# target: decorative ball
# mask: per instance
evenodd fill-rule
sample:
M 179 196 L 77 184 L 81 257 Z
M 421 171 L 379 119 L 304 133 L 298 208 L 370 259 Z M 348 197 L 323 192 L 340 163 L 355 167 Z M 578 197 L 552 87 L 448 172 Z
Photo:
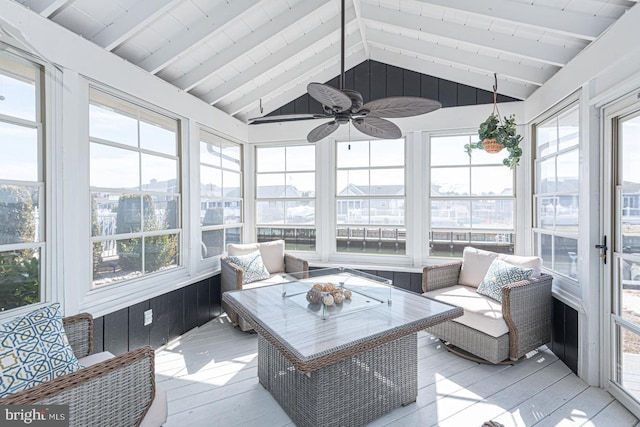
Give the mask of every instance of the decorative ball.
M 322 296 L 321 292 L 316 289 L 311 288 L 307 293 L 306 296 L 307 301 L 311 303 L 318 303 L 322 300 Z
M 317 303 L 309 303 L 308 305 L 308 309 L 315 312 L 319 311 L 322 306 L 321 304 Z
M 329 294 L 330 295 L 325 295 L 323 298 L 323 302 L 326 306 L 330 306 L 334 304 L 334 298 L 333 296 Z
M 348 290 L 344 290 L 344 297 L 347 299 L 351 299 L 352 293 L 351 291 L 347 289 Z
M 319 283 L 317 283 L 313 285 L 313 288 L 319 291 L 323 291 L 323 285 Z
M 337 293 L 333 295 L 334 301 L 337 304 L 341 304 L 343 301 L 343 294 L 340 292 Z
M 335 285 L 332 283 L 326 283 L 324 286 L 324 291 L 327 292 L 331 292 L 335 289 Z

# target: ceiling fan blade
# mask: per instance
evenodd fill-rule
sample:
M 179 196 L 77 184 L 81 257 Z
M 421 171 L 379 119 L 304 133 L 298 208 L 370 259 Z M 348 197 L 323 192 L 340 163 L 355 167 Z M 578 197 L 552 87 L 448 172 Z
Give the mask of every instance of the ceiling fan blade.
M 307 90 L 310 96 L 325 106 L 329 107 L 333 110 L 337 112 L 345 111 L 351 108 L 352 102 L 349 96 L 337 89 L 327 85 L 319 83 L 308 83 Z
M 368 117 L 374 117 L 395 118 L 415 116 L 431 112 L 443 107 L 441 103 L 437 101 L 425 98 L 417 97 L 389 97 L 371 101 L 364 105 L 360 110 L 369 110 Z
M 332 121 L 323 124 L 317 127 L 310 131 L 307 137 L 308 142 L 313 143 L 318 141 L 326 137 L 335 131 L 340 125 L 334 121 Z
M 253 118 L 248 119 L 249 124 L 258 124 L 280 122 L 284 122 L 304 120 L 320 119 L 333 117 L 329 115 L 317 114 L 291 114 L 289 115 L 284 115 L 268 116 Z
M 402 136 L 401 130 L 392 122 L 384 119 L 367 116 L 369 117 L 354 119 L 352 121 L 354 127 L 363 133 L 376 138 L 391 139 L 396 139 Z

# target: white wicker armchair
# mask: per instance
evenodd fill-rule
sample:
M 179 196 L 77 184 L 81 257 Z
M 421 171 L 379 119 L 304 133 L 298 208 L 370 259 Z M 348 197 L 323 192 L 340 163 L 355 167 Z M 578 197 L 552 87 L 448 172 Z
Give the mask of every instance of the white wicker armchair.
M 74 427 L 99 426 L 131 426 L 156 427 L 164 424 L 167 418 L 167 401 L 165 392 L 157 390 L 155 386 L 154 351 L 152 347 L 146 346 L 115 357 L 109 353 L 105 352 L 92 355 L 93 343 L 93 318 L 87 312 L 63 319 L 65 331 L 74 353 L 84 367 L 74 372 L 5 397 L 0 400 L 0 405 L 23 405 L 38 404 L 69 405 L 69 426 Z

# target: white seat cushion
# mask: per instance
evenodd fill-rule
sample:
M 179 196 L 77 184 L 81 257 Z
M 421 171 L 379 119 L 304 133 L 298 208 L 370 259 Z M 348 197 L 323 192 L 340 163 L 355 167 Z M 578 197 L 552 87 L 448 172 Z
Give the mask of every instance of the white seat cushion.
M 502 314 L 502 307 L 500 303 L 488 297 L 481 295 L 476 292 L 476 288 L 467 286 L 456 285 L 424 293 L 424 296 L 443 302 L 463 308 L 464 312 L 463 316 L 451 320 L 483 332 L 491 336 L 496 338 L 508 333 L 508 328 Z
M 147 413 L 138 427 L 159 427 L 166 423 L 168 415 L 167 391 L 159 387 L 156 387 L 155 397 Z
M 86 367 L 108 360 L 116 356 L 107 351 L 104 351 L 99 353 L 95 353 L 79 359 L 80 366 Z
M 277 284 L 285 282 L 292 279 L 284 277 L 284 273 L 277 273 L 270 276 L 269 278 L 254 282 L 245 284 L 243 285 L 243 289 L 250 289 L 265 286 Z

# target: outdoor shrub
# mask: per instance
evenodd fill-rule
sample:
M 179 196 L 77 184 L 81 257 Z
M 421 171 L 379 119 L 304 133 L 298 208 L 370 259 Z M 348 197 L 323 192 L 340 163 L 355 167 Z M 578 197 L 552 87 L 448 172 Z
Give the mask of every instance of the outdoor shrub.
M 155 207 L 151 196 L 127 195 L 122 195 L 119 199 L 116 220 L 116 229 L 118 233 L 132 233 L 142 231 L 154 231 L 164 229 L 166 224 L 159 224 L 155 214 Z M 172 264 L 177 252 L 177 241 L 172 235 L 159 235 L 157 236 L 148 236 L 144 238 L 144 272 L 150 272 L 155 271 Z M 117 250 L 120 261 L 121 269 L 129 271 L 139 271 L 143 268 L 141 259 L 142 253 L 142 238 L 137 238 L 117 241 Z M 171 215 L 171 203 L 165 215 Z M 142 198 L 142 222 L 140 205 Z
M 39 286 L 40 282 L 39 273 L 39 261 L 31 248 L 6 252 L 0 252 L 0 311 L 39 302 Z M 0 185 L 0 244 L 12 244 L 36 241 L 36 228 L 34 206 L 31 193 L 24 187 L 12 185 Z

